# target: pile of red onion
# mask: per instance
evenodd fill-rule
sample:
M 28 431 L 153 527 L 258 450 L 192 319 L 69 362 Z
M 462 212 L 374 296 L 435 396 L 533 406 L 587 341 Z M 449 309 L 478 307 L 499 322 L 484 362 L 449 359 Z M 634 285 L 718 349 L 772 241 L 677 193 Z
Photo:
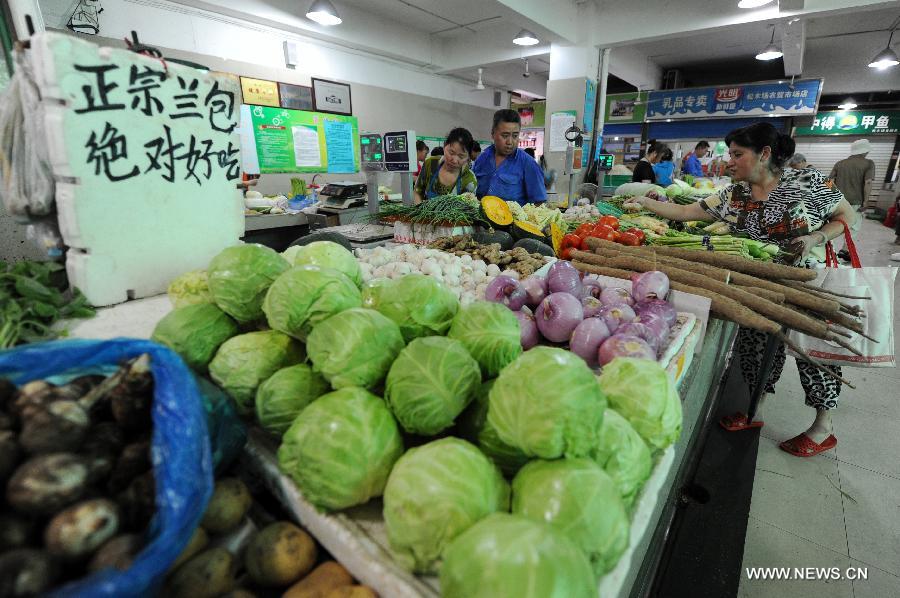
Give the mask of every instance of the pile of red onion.
M 552 343 L 568 343 L 570 350 L 580 356 L 592 367 L 601 366 L 620 356 L 656 359 L 662 349 L 676 318 L 676 310 L 665 298 L 669 291 L 669 280 L 663 272 L 654 271 L 635 275 L 632 279 L 632 292 L 620 287 L 603 287 L 595 277 L 582 278 L 581 274 L 569 261 L 559 260 L 552 264 L 546 277 L 532 276 L 520 281 L 508 276 L 498 276 L 487 286 L 486 300 L 504 304 L 515 312 L 520 324 L 522 347 L 527 350 L 537 345 L 543 339 Z

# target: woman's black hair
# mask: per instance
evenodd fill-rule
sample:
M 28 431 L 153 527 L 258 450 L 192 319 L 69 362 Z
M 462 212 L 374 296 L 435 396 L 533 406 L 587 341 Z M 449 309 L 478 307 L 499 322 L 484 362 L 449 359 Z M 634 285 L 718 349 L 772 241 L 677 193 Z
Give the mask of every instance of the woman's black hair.
M 661 157 L 669 148 L 666 144 L 658 141 L 653 141 L 649 146 L 646 153 L 649 155 L 651 153 L 655 153 Z
M 451 130 L 447 136 L 443 146 L 446 146 L 455 142 L 460 144 L 467 154 L 471 153 L 474 143 L 474 139 L 470 132 L 466 129 L 461 127 L 458 127 Z
M 759 122 L 731 131 L 725 138 L 725 143 L 729 146 L 733 143 L 739 146 L 751 149 L 760 154 L 767 145 L 771 150 L 770 169 L 774 171 L 782 168 L 787 160 L 795 153 L 795 142 L 790 136 L 779 133 L 772 124 L 765 122 Z
M 666 147 L 662 152 L 660 156 L 660 161 L 672 161 L 673 159 L 673 154 L 672 150 L 668 147 Z
M 426 150 L 428 149 L 427 145 L 421 140 L 417 140 L 416 143 L 416 148 L 417 152 L 419 151 Z
M 444 150 L 442 146 L 438 146 L 434 148 L 430 151 L 430 156 L 441 156 L 444 154 Z

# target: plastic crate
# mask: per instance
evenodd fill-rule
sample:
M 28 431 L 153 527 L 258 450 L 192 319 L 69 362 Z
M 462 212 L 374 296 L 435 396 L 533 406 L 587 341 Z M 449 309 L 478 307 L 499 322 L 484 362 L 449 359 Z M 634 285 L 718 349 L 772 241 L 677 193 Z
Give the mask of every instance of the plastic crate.
M 610 175 L 608 174 L 604 176 L 604 186 L 618 187 L 619 186 L 626 183 L 632 182 L 632 175 Z

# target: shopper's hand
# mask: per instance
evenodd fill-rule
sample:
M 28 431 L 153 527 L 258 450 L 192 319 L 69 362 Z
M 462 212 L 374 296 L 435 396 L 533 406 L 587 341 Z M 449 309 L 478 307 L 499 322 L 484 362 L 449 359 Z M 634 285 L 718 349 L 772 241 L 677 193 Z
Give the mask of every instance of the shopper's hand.
M 641 196 L 642 197 L 632 197 L 628 199 L 624 202 L 622 207 L 625 211 L 634 212 L 640 212 L 644 207 L 649 198 Z
M 791 243 L 791 248 L 795 258 L 795 262 L 801 262 L 805 261 L 812 249 L 821 243 L 822 236 L 814 234 L 812 235 L 807 235 L 795 238 Z

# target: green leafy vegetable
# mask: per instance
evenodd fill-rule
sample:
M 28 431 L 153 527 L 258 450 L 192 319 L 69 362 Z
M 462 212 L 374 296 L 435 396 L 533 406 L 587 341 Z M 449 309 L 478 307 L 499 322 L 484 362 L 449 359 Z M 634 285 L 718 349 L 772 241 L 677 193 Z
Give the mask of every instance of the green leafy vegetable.
M 277 455 L 281 470 L 296 482 L 306 498 L 320 508 L 335 510 L 361 504 L 382 493 L 392 468 L 403 452 L 402 440 L 396 423 L 383 401 L 361 388 L 345 388 L 320 397 L 302 411 L 285 434 Z
M 303 346 L 291 337 L 276 331 L 261 331 L 238 335 L 224 342 L 209 365 L 209 371 L 213 380 L 235 400 L 241 413 L 247 414 L 251 411 L 258 386 L 280 369 L 303 361 L 304 355 Z
M 478 364 L 459 341 L 443 337 L 426 337 L 416 339 L 403 349 L 393 363 L 387 376 L 385 390 L 385 399 L 402 427 L 408 432 L 423 435 L 434 435 L 452 425 L 455 419 L 471 401 L 480 386 L 481 377 Z
M 606 401 L 595 376 L 583 359 L 568 351 L 549 347 L 535 347 L 519 357 L 502 371 L 490 392 L 487 422 L 495 429 L 500 440 L 530 456 L 548 459 L 587 456 L 597 445 Z
M 630 529 L 628 517 L 615 483 L 602 468 L 590 459 L 562 459 L 551 461 L 535 460 L 524 466 L 512 481 L 512 513 L 521 515 L 553 525 L 578 544 L 588 556 L 597 575 L 603 575 L 614 567 L 628 546 Z
M 241 323 L 251 322 L 262 317 L 262 303 L 268 289 L 277 277 L 289 268 L 288 262 L 272 249 L 256 244 L 244 244 L 225 249 L 212 259 L 208 269 L 208 286 L 215 302 L 221 309 Z
M 207 271 L 203 270 L 198 270 L 185 273 L 173 280 L 168 286 L 167 293 L 172 305 L 176 308 L 197 304 L 208 303 L 214 303 L 213 297 L 209 289 L 208 276 Z
M 507 511 L 509 506 L 509 487 L 495 466 L 474 446 L 466 441 L 448 437 L 411 449 L 398 460 L 391 473 L 384 491 L 384 516 L 388 537 L 393 550 L 402 564 L 408 569 L 419 572 L 430 572 L 447 544 L 460 533 L 482 518 L 494 512 Z
M 529 457 L 520 450 L 510 446 L 499 439 L 495 429 L 487 421 L 487 415 L 489 403 L 489 393 L 496 380 L 491 380 L 482 384 L 475 398 L 459 418 L 458 423 L 459 434 L 464 438 L 478 445 L 481 450 L 508 476 L 513 476 L 523 465 L 529 461 Z
M 318 324 L 308 336 L 307 350 L 315 371 L 321 373 L 335 389 L 351 386 L 373 388 L 384 380 L 393 362 L 404 346 L 402 335 L 394 322 L 376 311 L 362 308 L 354 308 L 336 314 Z
M 469 352 L 478 361 L 484 378 L 492 378 L 497 376 L 501 370 L 518 357 L 522 352 L 519 324 L 515 314 L 502 304 L 483 301 L 478 301 L 460 309 L 451 325 L 448 336 L 460 340 Z
M 444 598 L 496 598 L 502 596 L 521 598 L 597 598 L 597 587 L 590 563 L 580 548 L 562 532 L 550 526 L 519 515 L 496 513 L 483 519 L 458 536 L 446 549 L 440 573 L 441 592 Z
M 344 247 L 332 241 L 315 241 L 303 246 L 296 246 L 290 257 L 285 256 L 295 266 L 312 265 L 337 270 L 349 278 L 358 288 L 363 282 L 361 269 L 354 255 Z
M 198 371 L 205 372 L 219 347 L 228 339 L 238 334 L 239 330 L 238 325 L 231 318 L 215 305 L 210 303 L 199 303 L 174 309 L 158 322 L 150 339 L 167 346 L 179 354 L 188 365 Z
M 386 283 L 379 288 L 377 302 L 374 308 L 397 323 L 406 342 L 418 337 L 447 334 L 453 320 L 459 309 L 459 302 L 455 294 L 440 282 L 431 277 L 420 274 L 410 274 Z
M 327 381 L 305 364 L 299 364 L 279 370 L 259 386 L 256 394 L 255 405 L 257 419 L 261 426 L 270 432 L 281 435 L 287 430 L 300 412 L 316 399 L 331 390 Z
M 651 448 L 661 450 L 673 443 L 680 435 L 683 420 L 682 407 L 675 385 L 663 367 L 655 361 L 643 359 L 619 357 L 615 359 L 604 367 L 599 378 L 599 384 L 610 403 L 622 416 L 626 418 Z
M 41 341 L 57 337 L 60 333 L 52 328 L 58 320 L 92 317 L 95 313 L 78 289 L 64 290 L 65 284 L 64 266 L 54 262 L 22 261 L 10 264 L 0 260 L 0 349 L 10 348 L 19 344 Z
M 591 453 L 591 457 L 609 474 L 618 488 L 626 507 L 631 507 L 639 491 L 650 475 L 652 467 L 651 455 L 648 446 L 628 421 L 612 408 L 608 408 L 605 412 L 600 432 L 600 441 L 596 449 Z
M 309 333 L 316 324 L 337 313 L 361 305 L 360 291 L 349 278 L 337 270 L 315 266 L 298 266 L 290 269 L 279 276 L 268 290 L 262 307 L 270 327 L 283 332 L 304 341 Z
M 362 302 L 363 307 L 376 310 L 380 302 L 383 290 L 393 281 L 389 278 L 379 277 L 366 282 L 361 288 Z

